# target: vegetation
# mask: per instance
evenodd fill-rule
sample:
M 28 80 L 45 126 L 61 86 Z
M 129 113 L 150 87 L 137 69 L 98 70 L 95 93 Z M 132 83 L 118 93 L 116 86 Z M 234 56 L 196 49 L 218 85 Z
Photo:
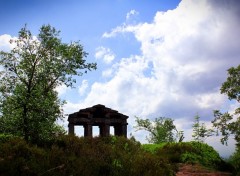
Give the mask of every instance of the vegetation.
M 160 175 L 174 175 L 174 169 L 170 163 L 159 155 L 155 155 L 142 149 L 140 144 L 133 139 L 129 140 L 123 137 L 90 138 L 80 138 L 73 136 L 63 136 L 58 138 L 50 143 L 42 145 L 41 147 L 27 143 L 22 139 L 16 138 L 0 143 L 0 170 L 2 175 L 57 175 L 70 175 L 99 176 L 103 175 L 107 176 L 133 175 L 139 176 L 142 175 Z
M 229 159 L 229 164 L 222 160 L 218 153 L 211 147 L 203 143 L 206 137 L 211 136 L 213 131 L 206 128 L 204 123 L 200 124 L 200 118 L 197 114 L 193 127 L 193 137 L 195 141 L 189 142 L 182 142 L 184 138 L 183 131 L 178 131 L 171 118 L 160 117 L 153 120 L 136 118 L 135 130 L 147 130 L 150 135 L 147 139 L 151 144 L 142 145 L 133 138 L 129 139 L 122 137 L 107 137 L 83 138 L 65 135 L 64 129 L 56 124 L 56 120 L 63 117 L 62 105 L 66 102 L 59 99 L 56 90 L 57 86 L 65 85 L 72 88 L 75 81 L 74 76 L 80 76 L 88 71 L 96 69 L 96 63 L 87 63 L 84 58 L 88 55 L 78 41 L 69 44 L 63 43 L 59 37 L 59 31 L 49 25 L 43 25 L 37 37 L 33 36 L 26 26 L 20 30 L 18 38 L 10 41 L 14 47 L 10 52 L 0 52 L 0 64 L 1 68 L 0 77 L 0 175 L 74 175 L 95 176 L 146 175 L 169 175 L 175 175 L 178 163 L 200 164 L 212 169 L 227 171 L 235 170 L 234 174 L 239 175 L 240 165 L 240 108 L 237 108 L 233 114 L 227 113 L 221 113 L 218 109 L 214 113 L 213 124 L 222 135 L 222 143 L 227 144 L 228 137 L 233 134 L 237 142 L 237 150 Z M 240 101 L 240 66 L 228 70 L 229 76 L 226 82 L 222 84 L 221 93 L 228 95 L 229 99 Z
M 214 131 L 211 129 L 207 129 L 206 125 L 205 124 L 205 123 L 200 124 L 199 118 L 200 119 L 199 115 L 196 115 L 195 117 L 195 121 L 192 127 L 193 127 L 193 132 L 192 136 L 194 140 L 195 141 L 203 143 L 207 137 L 208 137 L 212 136 Z
M 156 153 L 157 150 L 161 148 L 165 145 L 167 144 L 165 143 L 161 143 L 159 144 L 142 144 L 142 148 L 147 151 L 152 153 Z
M 147 151 L 151 151 L 149 152 L 154 153 L 166 159 L 171 163 L 185 163 L 196 164 L 200 164 L 209 168 L 220 170 L 224 171 L 232 169 L 230 165 L 223 161 L 217 152 L 210 146 L 206 144 L 199 142 L 192 141 L 192 142 L 169 143 L 159 144 L 149 145 L 151 144 L 143 145 L 143 148 Z
M 238 147 L 237 149 L 232 155 L 232 157 L 231 155 L 228 161 L 230 163 L 234 169 L 234 175 L 240 175 L 240 151 Z
M 72 136 L 68 136 L 64 135 L 39 145 L 35 145 L 28 143 L 23 139 L 17 137 L 0 137 L 0 169 L 1 175 L 77 175 L 94 176 L 109 175 L 113 176 L 126 175 L 154 175 L 158 176 L 167 175 L 174 175 L 177 171 L 177 163 L 183 163 L 200 164 L 212 169 L 228 171 L 232 169 L 229 165 L 222 160 L 217 152 L 211 147 L 205 144 L 194 142 L 167 143 L 142 145 L 133 138 L 129 139 L 122 137 L 103 137 L 87 138 Z M 201 145 L 202 150 L 199 150 L 199 145 Z M 236 159 L 231 162 L 239 162 Z
M 178 131 L 176 127 L 173 123 L 173 120 L 170 118 L 161 117 L 157 118 L 156 117 L 154 121 L 150 121 L 149 119 L 141 119 L 138 117 L 136 117 L 136 121 L 137 125 L 133 127 L 137 130 L 145 130 L 149 132 L 150 133 L 150 137 L 147 137 L 147 140 L 151 143 L 157 144 L 167 142 L 174 142 L 178 140 L 180 142 L 184 139 L 183 132 L 184 131 Z
M 240 148 L 240 107 L 238 107 L 232 115 L 228 112 L 223 113 L 218 110 L 215 110 L 214 113 L 215 118 L 212 122 L 214 126 L 218 129 L 223 137 L 220 141 L 224 144 L 227 144 L 227 141 L 230 135 L 233 134 L 237 143 L 237 147 Z M 222 94 L 226 94 L 228 96 L 229 100 L 236 100 L 239 104 L 240 100 L 240 64 L 239 66 L 235 68 L 233 67 L 228 70 L 228 77 L 226 81 L 222 84 L 221 91 Z
M 19 32 L 18 38 L 10 41 L 10 43 L 15 47 L 9 52 L 0 51 L 0 64 L 3 68 L 0 74 L 0 133 L 11 134 L 23 137 L 27 141 L 38 142 L 41 140 L 49 138 L 56 132 L 61 133 L 64 131 L 55 123 L 57 119 L 63 117 L 63 113 L 61 108 L 64 102 L 59 99 L 55 89 L 57 86 L 64 85 L 72 87 L 75 80 L 72 76 L 76 75 L 80 76 L 88 70 L 96 69 L 96 63 L 87 63 L 84 58 L 88 54 L 83 49 L 79 42 L 73 42 L 69 44 L 63 43 L 59 37 L 59 31 L 49 25 L 43 25 L 37 37 L 33 36 L 31 32 L 26 27 L 22 28 Z
M 227 145 L 228 139 L 230 135 L 233 135 L 236 142 L 236 150 L 234 154 L 230 157 L 230 163 L 232 164 L 236 171 L 236 175 L 240 175 L 240 164 L 239 160 L 240 156 L 240 116 L 240 107 L 238 106 L 232 114 L 228 112 L 223 113 L 218 110 L 215 110 L 214 113 L 215 118 L 212 122 L 214 127 L 218 130 L 222 136 L 221 140 L 222 144 L 223 144 Z M 220 88 L 222 94 L 226 94 L 228 96 L 229 100 L 233 100 L 237 101 L 239 106 L 240 98 L 240 66 L 239 64 L 236 68 L 232 67 L 233 68 L 228 69 L 228 77 L 226 81 L 222 84 L 221 89 Z

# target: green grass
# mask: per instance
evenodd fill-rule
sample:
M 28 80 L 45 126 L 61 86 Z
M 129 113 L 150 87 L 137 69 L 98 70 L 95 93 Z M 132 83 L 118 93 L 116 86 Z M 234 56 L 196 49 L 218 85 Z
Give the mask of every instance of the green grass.
M 142 146 L 141 146 L 144 150 L 152 153 L 156 153 L 157 150 L 163 147 L 166 143 L 163 143 L 159 144 L 142 144 Z

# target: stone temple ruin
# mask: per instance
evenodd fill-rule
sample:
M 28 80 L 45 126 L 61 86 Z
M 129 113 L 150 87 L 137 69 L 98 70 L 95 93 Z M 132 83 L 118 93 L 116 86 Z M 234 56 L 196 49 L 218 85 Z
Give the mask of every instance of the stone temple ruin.
M 69 115 L 68 119 L 69 123 L 68 126 L 69 130 L 69 134 L 73 134 L 74 136 L 74 126 L 83 126 L 84 128 L 84 136 L 87 137 L 92 137 L 92 127 L 95 126 L 99 126 L 100 130 L 99 129 L 100 133 L 99 136 L 109 136 L 110 134 L 110 126 L 114 126 L 114 135 L 117 136 L 123 136 L 127 137 L 127 127 L 128 123 L 127 122 L 128 116 L 122 114 L 115 110 L 108 108 L 103 105 L 99 104 L 92 107 L 84 109 L 79 110 L 79 111 Z

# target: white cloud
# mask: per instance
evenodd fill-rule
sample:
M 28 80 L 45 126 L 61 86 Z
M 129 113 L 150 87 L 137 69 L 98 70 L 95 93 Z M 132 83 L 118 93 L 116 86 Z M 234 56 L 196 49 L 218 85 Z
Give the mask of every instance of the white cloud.
M 221 94 L 220 96 L 218 91 L 214 92 L 208 93 L 202 93 L 198 95 L 196 95 L 195 100 L 196 103 L 200 108 L 207 109 L 205 108 L 209 109 L 213 109 L 218 105 L 220 106 L 219 102 L 224 102 L 224 101 L 226 97 L 222 95 Z
M 102 83 L 94 83 L 92 87 L 91 91 L 85 101 L 89 101 L 94 99 L 99 100 L 99 96 L 104 103 L 108 103 L 125 110 L 131 114 L 142 115 L 159 114 L 169 112 L 168 114 L 178 117 L 182 117 L 194 114 L 199 111 L 220 106 L 224 100 L 219 93 L 219 87 L 226 77 L 226 69 L 233 65 L 237 64 L 236 56 L 231 56 L 232 51 L 235 46 L 235 53 L 239 55 L 240 42 L 236 43 L 236 39 L 239 35 L 238 28 L 231 28 L 231 26 L 236 26 L 236 21 L 229 22 L 229 17 L 235 16 L 227 10 L 225 16 L 220 13 L 216 13 L 214 7 L 210 6 L 207 1 L 200 1 L 186 0 L 181 2 L 176 9 L 165 12 L 157 12 L 152 23 L 141 23 L 134 26 L 130 26 L 126 25 L 115 28 L 108 36 L 109 37 L 125 32 L 132 32 L 141 44 L 142 56 L 131 56 L 128 58 L 122 58 L 114 72 L 108 70 L 104 73 L 112 73 L 113 77 L 108 82 Z M 109 49 L 99 48 L 96 57 L 101 58 Z M 152 65 L 151 69 L 148 64 Z M 144 75 L 148 72 L 148 76 Z
M 0 35 L 0 50 L 6 51 L 10 51 L 15 45 L 13 42 L 11 45 L 10 40 L 16 39 L 16 37 L 13 37 L 7 34 L 2 34 L 4 35 Z
M 116 28 L 112 29 L 112 31 L 110 32 L 106 32 L 101 36 L 104 38 L 109 38 L 114 37 L 120 33 L 133 32 L 137 29 L 140 24 L 136 24 L 136 18 L 139 14 L 140 13 L 135 10 L 131 10 L 127 13 L 126 18 L 126 22 L 124 22 L 121 26 L 117 26 Z
M 59 96 L 61 96 L 65 94 L 66 94 L 67 91 L 71 89 L 69 88 L 64 84 L 61 85 L 56 87 L 55 89 L 58 93 Z
M 81 84 L 78 88 L 78 92 L 80 95 L 80 96 L 84 95 L 88 87 L 88 81 L 87 80 L 83 80 Z
M 165 12 L 157 12 L 151 23 L 141 23 L 134 25 L 127 25 L 126 23 L 113 29 L 108 33 L 104 33 L 102 37 L 110 38 L 122 33 L 133 33 L 136 39 L 141 45 L 141 55 L 132 55 L 127 58 L 122 58 L 119 62 L 103 73 L 103 76 L 111 75 L 111 78 L 105 82 L 96 82 L 91 86 L 91 90 L 79 107 L 91 106 L 100 103 L 117 110 L 124 114 L 129 115 L 129 130 L 133 133 L 132 127 L 134 124 L 134 116 L 154 118 L 160 116 L 170 117 L 176 120 L 177 125 L 185 130 L 191 128 L 190 123 L 186 124 L 184 123 L 193 121 L 197 112 L 204 121 L 209 121 L 213 119 L 213 110 L 218 109 L 224 106 L 231 107 L 227 103 L 227 99 L 221 95 L 219 89 L 223 81 L 226 80 L 227 73 L 226 71 L 229 67 L 238 65 L 240 56 L 240 24 L 233 5 L 225 6 L 220 3 L 216 7 L 207 0 L 198 1 L 192 0 L 183 0 L 176 9 Z M 96 58 L 102 58 L 111 49 L 99 48 L 96 54 Z
M 110 33 L 106 32 L 101 36 L 104 38 L 110 38 L 114 37 L 118 34 L 121 33 L 130 32 L 134 32 L 138 27 L 139 26 L 126 25 L 125 23 L 121 26 L 119 26 L 113 29 L 112 30 Z
M 126 21 L 130 20 L 133 16 L 136 16 L 140 13 L 135 10 L 131 10 L 127 13 L 126 17 Z
M 99 47 L 96 49 L 95 58 L 98 59 L 102 59 L 106 64 L 110 64 L 115 58 L 115 56 L 113 52 L 108 48 L 102 47 L 103 46 Z
M 104 70 L 102 73 L 103 78 L 104 77 L 108 77 L 112 76 L 113 72 L 113 70 L 111 69 L 106 69 L 108 70 Z

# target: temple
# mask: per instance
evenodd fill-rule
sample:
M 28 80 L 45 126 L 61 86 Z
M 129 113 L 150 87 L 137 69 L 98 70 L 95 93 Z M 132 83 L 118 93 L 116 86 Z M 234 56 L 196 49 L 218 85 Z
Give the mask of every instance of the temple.
M 110 134 L 110 126 L 114 126 L 114 135 L 117 136 L 123 136 L 127 137 L 127 124 L 128 126 L 127 120 L 128 116 L 122 114 L 115 110 L 108 108 L 103 105 L 99 104 L 92 107 L 84 109 L 79 110 L 79 111 L 69 115 L 68 119 L 69 123 L 68 126 L 69 130 L 69 134 L 73 134 L 74 136 L 74 126 L 83 126 L 84 128 L 84 136 L 87 137 L 92 137 L 92 127 L 95 126 L 99 126 L 100 130 L 100 136 L 109 136 Z

